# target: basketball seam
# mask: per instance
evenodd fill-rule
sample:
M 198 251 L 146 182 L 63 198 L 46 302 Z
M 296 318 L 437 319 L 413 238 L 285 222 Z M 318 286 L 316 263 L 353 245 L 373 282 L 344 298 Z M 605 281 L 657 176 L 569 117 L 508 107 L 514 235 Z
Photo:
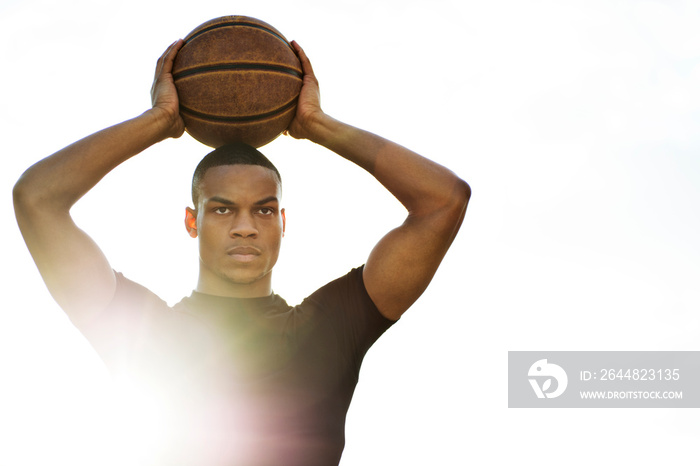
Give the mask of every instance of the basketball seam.
M 241 116 L 220 116 L 196 111 L 180 104 L 180 112 L 183 113 L 210 121 L 223 122 L 251 122 L 266 119 L 283 113 L 293 107 L 297 102 L 297 97 L 288 103 L 278 108 L 268 112 L 257 115 Z
M 249 27 L 261 30 L 267 32 L 272 35 L 279 39 L 286 45 L 293 50 L 293 49 L 286 39 L 276 32 L 264 26 L 252 23 L 242 22 L 226 22 L 213 25 L 196 32 L 190 37 L 189 37 L 185 43 L 185 45 L 190 43 L 194 39 L 199 36 L 209 31 L 225 27 L 235 27 L 242 26 Z
M 230 70 L 270 71 L 288 74 L 300 79 L 302 78 L 302 73 L 293 68 L 279 65 L 274 65 L 250 63 L 226 63 L 228 64 L 211 65 L 201 66 L 178 72 L 173 75 L 173 79 L 177 80 L 187 76 L 215 71 Z

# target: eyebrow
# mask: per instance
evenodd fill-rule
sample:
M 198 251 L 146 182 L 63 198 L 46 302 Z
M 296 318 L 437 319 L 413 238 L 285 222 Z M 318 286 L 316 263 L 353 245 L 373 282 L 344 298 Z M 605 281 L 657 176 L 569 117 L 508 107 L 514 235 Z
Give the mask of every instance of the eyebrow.
M 237 204 L 232 201 L 222 197 L 218 196 L 214 196 L 206 200 L 207 203 L 218 203 L 229 206 L 233 206 Z M 276 196 L 269 196 L 253 203 L 257 206 L 267 204 L 273 202 L 280 202 Z

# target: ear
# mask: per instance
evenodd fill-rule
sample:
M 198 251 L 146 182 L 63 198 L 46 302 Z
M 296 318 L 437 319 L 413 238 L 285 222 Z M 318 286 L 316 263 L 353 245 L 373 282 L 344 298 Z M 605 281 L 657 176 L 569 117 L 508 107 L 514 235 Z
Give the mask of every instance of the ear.
M 189 236 L 193 238 L 197 238 L 198 234 L 197 229 L 197 219 L 196 215 L 197 215 L 195 210 L 187 206 L 186 210 L 185 225 Z
M 280 212 L 281 212 L 282 222 L 282 235 L 284 238 L 284 235 L 286 227 L 286 215 L 285 210 L 283 207 Z

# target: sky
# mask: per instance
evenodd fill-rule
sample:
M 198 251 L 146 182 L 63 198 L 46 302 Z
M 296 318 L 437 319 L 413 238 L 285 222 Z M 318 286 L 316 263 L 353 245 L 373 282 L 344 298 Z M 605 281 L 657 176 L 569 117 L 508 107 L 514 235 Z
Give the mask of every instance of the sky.
M 306 49 L 320 82 L 324 110 L 336 118 L 387 137 L 450 168 L 471 185 L 473 194 L 462 229 L 426 293 L 368 353 L 348 417 L 346 446 L 341 465 L 600 464 L 692 464 L 696 461 L 697 411 L 693 409 L 507 409 L 507 351 L 699 350 L 700 208 L 700 3 L 689 1 L 392 0 L 227 2 L 202 0 L 196 3 L 6 0 L 0 6 L 2 74 L 0 209 L 7 226 L 0 231 L 5 265 L 0 271 L 5 304 L 0 307 L 0 466 L 126 464 L 158 429 L 156 424 L 130 422 L 135 411 L 148 412 L 147 405 L 131 405 L 115 394 L 101 361 L 49 296 L 23 243 L 12 214 L 11 186 L 29 165 L 82 137 L 147 111 L 155 62 L 169 44 L 210 18 L 234 13 L 267 21 Z M 406 215 L 395 199 L 362 170 L 310 142 L 281 137 L 261 149 L 283 172 L 287 230 L 272 286 L 293 304 L 326 282 L 363 263 L 375 242 Z M 73 217 L 103 248 L 113 267 L 173 303 L 190 293 L 196 282 L 197 249 L 182 225 L 192 170 L 208 149 L 186 135 L 160 143 L 117 168 L 73 208 Z M 124 452 L 124 435 L 136 446 Z

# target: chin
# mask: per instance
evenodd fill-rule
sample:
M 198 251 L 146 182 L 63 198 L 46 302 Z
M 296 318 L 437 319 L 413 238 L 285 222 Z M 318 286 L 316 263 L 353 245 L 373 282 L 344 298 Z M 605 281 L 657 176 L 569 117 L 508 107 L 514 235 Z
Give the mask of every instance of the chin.
M 259 271 L 235 271 L 226 275 L 225 278 L 233 284 L 240 285 L 252 285 L 258 282 L 266 277 L 270 272 L 268 271 L 263 272 Z

